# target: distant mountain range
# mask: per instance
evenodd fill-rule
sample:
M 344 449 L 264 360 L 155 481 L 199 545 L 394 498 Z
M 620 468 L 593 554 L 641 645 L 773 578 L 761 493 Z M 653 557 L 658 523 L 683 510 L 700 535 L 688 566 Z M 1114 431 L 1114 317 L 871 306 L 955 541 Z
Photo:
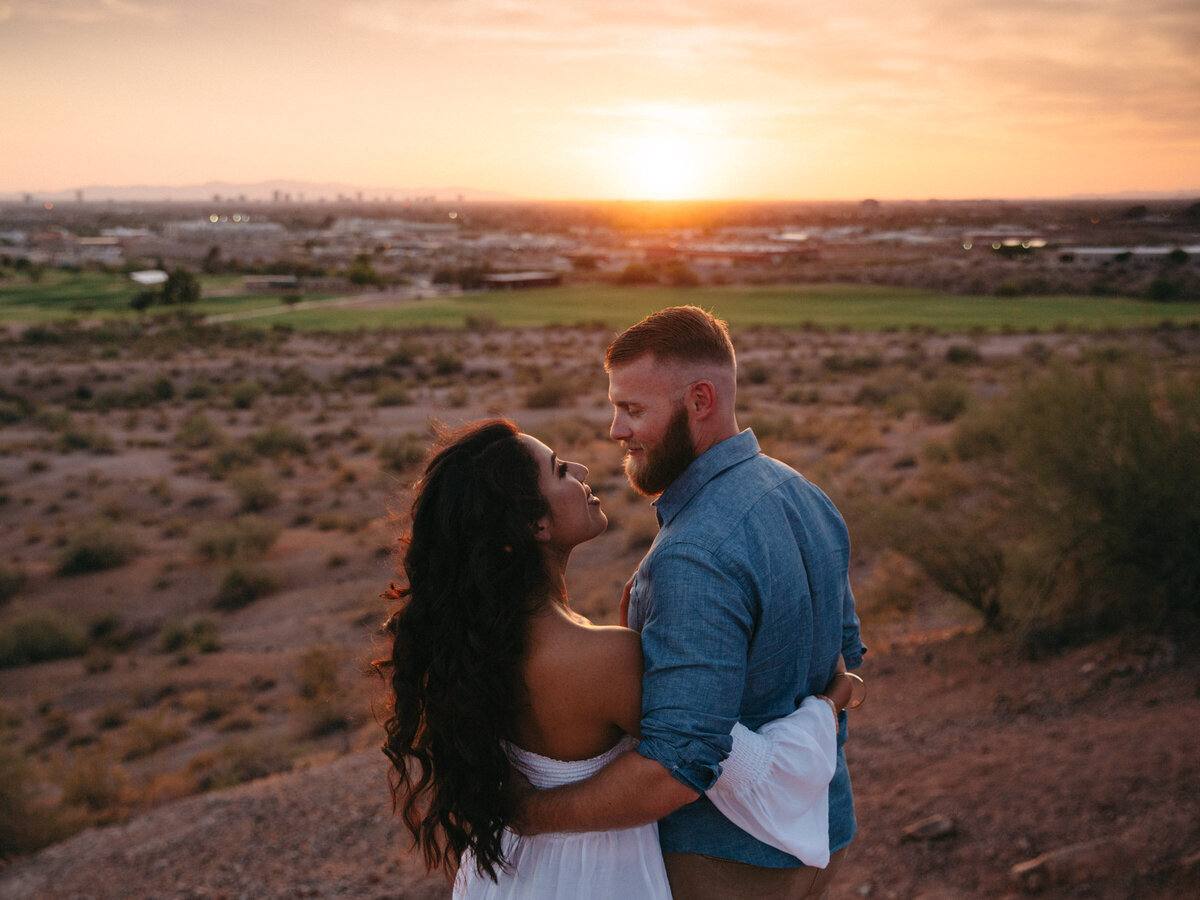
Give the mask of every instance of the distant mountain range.
M 310 203 L 323 201 L 379 202 L 429 201 L 448 203 L 456 202 L 519 201 L 527 198 L 496 192 L 463 187 L 417 188 L 390 188 L 368 187 L 335 182 L 314 182 L 281 179 L 250 183 L 215 181 L 190 185 L 147 185 L 105 186 L 93 185 L 54 191 L 0 192 L 0 202 L 22 202 L 27 196 L 38 202 L 74 202 L 81 190 L 84 202 L 116 201 L 133 202 L 171 201 L 184 202 L 210 202 L 219 197 L 222 202 L 277 202 Z M 1189 190 L 1161 191 L 1125 191 L 1102 193 L 1079 193 L 1060 197 L 1010 198 L 1013 202 L 1044 200 L 1085 201 L 1104 200 L 1179 200 L 1200 199 L 1200 188 Z M 993 200 L 1005 198 L 982 197 L 975 200 Z M 920 198 L 909 198 L 918 203 Z
M 461 202 L 510 201 L 520 198 L 500 193 L 460 187 L 422 188 L 389 188 L 365 187 L 342 183 L 289 180 L 272 180 L 254 183 L 237 183 L 218 181 L 189 185 L 148 185 L 108 186 L 91 185 L 66 190 L 13 192 L 0 193 L 0 202 L 21 202 L 27 195 L 40 202 L 74 202 L 80 189 L 85 202 L 108 201 L 146 202 L 153 201 L 208 202 L 219 196 L 222 201 L 236 202 L 244 198 L 244 202 L 279 201 L 301 202 L 336 201 L 341 198 L 353 201 L 414 201 Z

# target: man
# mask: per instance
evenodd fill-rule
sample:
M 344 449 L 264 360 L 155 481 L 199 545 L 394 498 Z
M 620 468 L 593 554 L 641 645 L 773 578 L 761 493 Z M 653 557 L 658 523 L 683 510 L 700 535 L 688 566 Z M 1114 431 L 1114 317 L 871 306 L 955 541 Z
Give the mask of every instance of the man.
M 820 692 L 834 674 L 841 654 L 850 669 L 860 665 L 863 651 L 848 578 L 849 541 L 843 519 L 822 492 L 789 467 L 760 453 L 752 431 L 739 432 L 735 413 L 736 359 L 725 323 L 695 307 L 675 307 L 652 315 L 618 335 L 605 356 L 614 415 L 610 436 L 626 449 L 625 469 L 632 486 L 655 501 L 660 531 L 631 585 L 628 624 L 641 632 L 644 661 L 641 739 L 637 747 L 588 780 L 530 796 L 522 803 L 517 825 L 522 832 L 600 830 L 629 827 L 656 820 L 675 900 L 740 897 L 823 897 L 856 827 L 844 752 L 845 726 L 840 727 L 837 768 L 829 792 L 831 863 L 825 870 L 806 869 L 796 858 L 752 838 L 725 819 L 701 793 L 712 785 L 731 746 L 730 729 L 739 720 L 751 728 L 790 712 L 803 697 Z

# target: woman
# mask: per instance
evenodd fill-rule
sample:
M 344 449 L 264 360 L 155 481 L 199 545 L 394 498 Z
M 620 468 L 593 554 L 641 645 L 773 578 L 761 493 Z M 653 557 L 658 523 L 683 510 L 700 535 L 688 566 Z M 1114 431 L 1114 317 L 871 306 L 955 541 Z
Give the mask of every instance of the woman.
M 670 898 L 654 825 L 618 831 L 519 838 L 506 829 L 517 771 L 541 788 L 585 778 L 634 745 L 640 722 L 640 636 L 625 627 L 595 627 L 569 608 L 565 574 L 572 549 L 604 532 L 608 521 L 580 463 L 559 460 L 552 450 L 502 419 L 478 423 L 443 439 L 418 486 L 402 563 L 408 586 L 388 593 L 403 604 L 387 623 L 393 642 L 388 679 L 394 699 L 384 749 L 394 765 L 392 796 L 429 869 L 457 870 L 456 898 L 572 896 Z M 742 774 L 740 783 L 723 775 L 709 795 L 731 819 L 757 836 L 823 864 L 828 857 L 823 799 L 832 770 L 836 712 L 849 701 L 849 686 L 835 676 L 826 697 L 810 698 L 795 714 L 765 727 L 778 726 L 769 738 L 735 727 L 735 749 L 725 769 Z M 788 815 L 793 844 L 779 843 L 771 828 Z M 783 789 L 762 790 L 765 778 L 788 780 Z M 790 809 L 780 809 L 780 795 L 800 796 Z M 775 742 L 788 750 L 771 757 Z

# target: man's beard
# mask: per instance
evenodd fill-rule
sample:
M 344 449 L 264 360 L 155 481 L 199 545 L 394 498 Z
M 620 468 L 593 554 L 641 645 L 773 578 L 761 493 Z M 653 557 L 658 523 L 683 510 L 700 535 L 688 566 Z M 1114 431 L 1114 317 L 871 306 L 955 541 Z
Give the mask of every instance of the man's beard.
M 634 489 L 648 497 L 657 496 L 667 489 L 687 468 L 696 457 L 695 447 L 690 435 L 686 410 L 682 402 L 676 408 L 660 443 L 655 448 L 643 445 L 642 458 L 639 464 L 627 451 L 624 462 L 625 473 Z

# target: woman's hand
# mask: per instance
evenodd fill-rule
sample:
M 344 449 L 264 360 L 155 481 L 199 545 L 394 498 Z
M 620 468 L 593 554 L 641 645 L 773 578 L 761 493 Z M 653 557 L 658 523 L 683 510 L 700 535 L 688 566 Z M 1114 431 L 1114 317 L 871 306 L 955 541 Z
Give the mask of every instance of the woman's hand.
M 838 661 L 834 677 L 829 682 L 822 693 L 834 702 L 839 712 L 845 709 L 851 701 L 853 690 L 853 684 L 851 679 L 839 676 L 847 671 L 844 658 L 839 655 Z
M 626 582 L 619 605 L 619 624 L 623 627 L 629 627 L 628 622 L 628 609 L 632 588 L 636 574 L 636 570 L 634 575 Z

